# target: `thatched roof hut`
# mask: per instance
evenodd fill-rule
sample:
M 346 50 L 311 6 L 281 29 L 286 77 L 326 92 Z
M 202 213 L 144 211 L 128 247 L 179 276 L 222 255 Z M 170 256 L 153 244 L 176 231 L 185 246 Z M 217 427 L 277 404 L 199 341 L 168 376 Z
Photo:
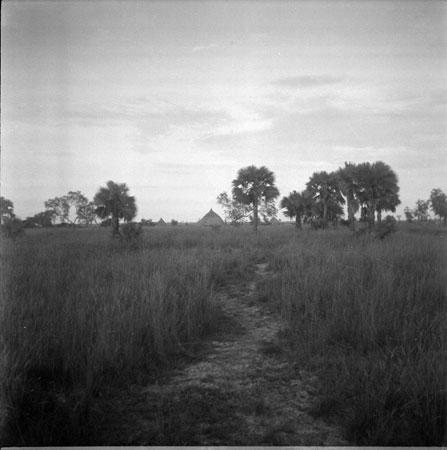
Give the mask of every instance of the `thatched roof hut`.
M 161 226 L 165 226 L 166 224 L 166 223 L 161 217 L 160 219 L 157 223 L 157 225 Z
M 198 224 L 204 226 L 216 227 L 221 226 L 225 224 L 221 217 L 211 209 L 210 210 L 203 218 L 198 221 Z
M 280 224 L 280 221 L 275 217 L 274 217 L 270 220 L 270 224 L 274 225 L 276 224 Z

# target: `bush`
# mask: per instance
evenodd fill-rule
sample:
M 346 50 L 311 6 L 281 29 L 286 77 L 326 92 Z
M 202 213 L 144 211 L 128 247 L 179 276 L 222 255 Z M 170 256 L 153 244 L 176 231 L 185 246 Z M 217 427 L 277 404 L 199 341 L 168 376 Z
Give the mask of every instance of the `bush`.
M 378 225 L 376 231 L 377 237 L 380 239 L 384 239 L 384 237 L 391 233 L 396 232 L 396 220 L 393 216 L 389 215 L 387 215 L 384 221 L 379 224 Z
M 151 220 L 153 219 L 141 219 L 141 222 L 140 222 L 142 226 L 155 226 L 155 223 Z
M 20 219 L 16 218 L 4 218 L 1 226 L 1 230 L 2 234 L 8 238 L 15 240 L 16 238 L 24 235 L 24 228 L 25 228 L 24 224 Z
M 121 241 L 127 244 L 136 245 L 140 243 L 142 235 L 143 230 L 141 224 L 134 223 L 128 223 L 124 224 L 120 227 L 120 231 Z

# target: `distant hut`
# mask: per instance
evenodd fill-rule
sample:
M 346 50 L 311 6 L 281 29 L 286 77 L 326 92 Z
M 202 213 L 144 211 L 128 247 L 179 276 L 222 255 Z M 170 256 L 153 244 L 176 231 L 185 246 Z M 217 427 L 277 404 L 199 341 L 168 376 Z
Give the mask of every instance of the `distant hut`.
M 165 226 L 166 224 L 166 223 L 161 217 L 160 219 L 157 223 L 158 226 Z
M 270 224 L 275 225 L 280 224 L 280 221 L 275 217 L 274 217 L 270 220 Z
M 203 226 L 207 226 L 215 228 L 219 227 L 225 224 L 221 217 L 211 209 L 210 210 L 203 218 L 199 220 L 198 224 Z

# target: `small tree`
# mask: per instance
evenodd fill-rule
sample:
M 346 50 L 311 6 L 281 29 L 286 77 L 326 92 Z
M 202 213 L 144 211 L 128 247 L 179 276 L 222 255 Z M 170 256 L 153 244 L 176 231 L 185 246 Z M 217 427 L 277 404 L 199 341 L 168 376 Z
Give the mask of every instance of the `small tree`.
M 1 231 L 3 235 L 14 240 L 18 237 L 24 234 L 24 223 L 20 219 L 15 216 L 14 211 L 14 207 L 13 202 L 3 197 L 0 197 L 0 211 L 1 227 Z
M 251 207 L 248 205 L 239 202 L 234 199 L 231 199 L 227 193 L 228 192 L 223 192 L 217 196 L 217 203 L 223 208 L 226 221 L 230 222 L 233 225 L 239 224 L 245 219 L 249 217 L 251 212 Z
M 2 224 L 4 220 L 5 219 L 13 219 L 15 216 L 14 211 L 14 207 L 13 202 L 1 196 L 0 199 L 0 216 Z
M 245 205 L 252 206 L 254 230 L 257 233 L 259 218 L 258 220 L 259 208 L 262 203 L 266 204 L 274 200 L 279 196 L 279 192 L 275 184 L 275 176 L 266 166 L 257 167 L 252 165 L 247 167 L 243 168 L 238 171 L 237 178 L 232 181 L 233 187 L 232 191 L 234 200 Z
M 130 222 L 136 215 L 137 210 L 136 205 L 135 198 L 129 195 L 129 187 L 124 183 L 116 183 L 112 181 L 108 181 L 106 187 L 101 187 L 94 197 L 94 203 L 96 206 L 96 214 L 102 219 L 111 218 L 112 232 L 114 236 L 119 236 L 119 220 L 123 218 L 126 222 Z
M 50 215 L 51 213 L 53 221 L 59 219 L 62 224 L 67 223 L 69 220 L 70 205 L 68 200 L 66 196 L 62 196 L 60 197 L 56 197 L 48 200 L 44 202 L 44 206 Z
M 409 223 L 412 223 L 414 220 L 413 212 L 410 208 L 406 207 L 404 210 L 404 213 L 406 217 L 406 221 Z
M 416 200 L 416 205 L 413 213 L 417 220 L 420 221 L 427 221 L 428 219 L 428 212 L 430 205 L 430 201 L 428 200 L 425 201 L 421 199 Z
M 95 207 L 94 203 L 89 201 L 80 191 L 70 191 L 65 197 L 69 204 L 69 206 L 74 208 L 74 220 L 69 222 L 74 224 L 78 221 L 89 225 L 95 221 Z
M 283 214 L 290 218 L 295 218 L 295 229 L 301 229 L 301 224 L 302 218 L 306 212 L 306 201 L 308 197 L 312 197 L 309 191 L 303 191 L 299 193 L 295 190 L 281 200 L 280 207 L 285 210 Z
M 275 200 L 269 200 L 271 201 L 262 202 L 259 209 L 259 214 L 261 217 L 264 223 L 270 223 L 271 220 L 276 217 L 278 213 L 278 209 L 275 204 Z
M 79 222 L 83 222 L 87 225 L 92 225 L 90 224 L 96 223 L 96 208 L 93 202 L 88 202 L 87 204 L 80 206 L 80 207 L 77 212 L 79 220 Z
M 345 200 L 340 189 L 340 183 L 338 174 L 334 173 L 328 173 L 324 171 L 319 172 L 315 172 L 306 185 L 308 190 L 312 195 L 316 203 L 321 205 L 322 219 L 322 224 L 323 228 L 327 228 L 329 205 L 339 204 L 340 206 L 344 204 Z
M 47 200 L 45 203 L 46 210 L 52 214 L 53 220 L 59 219 L 62 224 L 69 223 L 74 226 L 77 222 L 80 223 L 82 222 L 88 225 L 95 221 L 95 205 L 86 198 L 80 191 L 69 191 L 66 195 Z
M 357 179 L 356 195 L 359 200 L 362 207 L 362 214 L 364 218 L 368 223 L 370 232 L 374 228 L 375 220 L 376 211 L 378 215 L 378 220 L 380 223 L 382 211 L 390 211 L 395 212 L 395 207 L 401 203 L 398 196 L 399 189 L 397 176 L 390 166 L 381 161 L 378 161 L 372 164 L 368 162 L 357 165 L 355 170 Z
M 443 222 L 445 227 L 447 220 L 447 197 L 445 193 L 439 188 L 431 190 L 430 198 L 431 204 L 431 208 L 435 215 L 439 217 Z

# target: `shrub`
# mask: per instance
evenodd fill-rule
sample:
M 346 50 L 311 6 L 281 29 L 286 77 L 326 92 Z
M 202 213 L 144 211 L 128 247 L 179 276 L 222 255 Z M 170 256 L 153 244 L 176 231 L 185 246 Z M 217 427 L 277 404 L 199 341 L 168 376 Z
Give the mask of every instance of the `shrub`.
M 122 237 L 125 241 L 132 241 L 136 240 L 141 237 L 142 233 L 142 226 L 143 225 L 132 222 L 133 223 L 127 223 L 123 224 L 120 228 L 120 233 Z
M 376 234 L 379 239 L 382 239 L 391 233 L 396 232 L 396 220 L 393 216 L 389 215 L 387 215 L 384 221 L 377 225 L 376 230 Z
M 142 226 L 154 226 L 156 225 L 153 221 L 152 219 L 141 219 L 140 223 L 141 223 Z
M 20 219 L 16 218 L 10 218 L 4 217 L 1 226 L 1 230 L 2 234 L 8 238 L 15 240 L 18 237 L 24 235 L 24 228 L 25 228 L 24 224 Z

